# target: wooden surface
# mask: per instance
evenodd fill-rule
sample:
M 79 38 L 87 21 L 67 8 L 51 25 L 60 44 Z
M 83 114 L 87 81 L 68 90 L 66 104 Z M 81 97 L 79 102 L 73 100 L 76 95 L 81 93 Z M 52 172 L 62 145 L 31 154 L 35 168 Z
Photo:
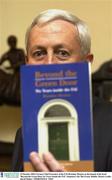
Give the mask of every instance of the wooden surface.
M 85 171 L 90 172 L 94 171 L 94 165 L 93 161 L 74 161 L 76 162 L 72 161 L 61 161 L 59 162 L 63 165 L 66 172 L 84 172 Z M 31 164 L 29 163 L 31 162 L 25 162 L 24 165 L 24 171 L 32 171 L 33 173 L 34 170 Z

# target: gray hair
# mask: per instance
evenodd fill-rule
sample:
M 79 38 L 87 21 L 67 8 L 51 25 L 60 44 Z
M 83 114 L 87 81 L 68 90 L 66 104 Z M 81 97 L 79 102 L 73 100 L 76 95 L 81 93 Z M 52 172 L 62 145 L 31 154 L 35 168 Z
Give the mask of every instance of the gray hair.
M 26 50 L 28 50 L 28 44 L 30 32 L 31 30 L 35 25 L 40 26 L 41 26 L 55 20 L 59 19 L 67 21 L 71 23 L 77 28 L 79 36 L 78 38 L 81 48 L 81 54 L 84 55 L 88 55 L 86 54 L 90 53 L 91 47 L 91 39 L 89 31 L 87 26 L 86 23 L 74 15 L 73 15 L 70 13 L 64 10 L 56 9 L 50 9 L 42 12 L 35 18 L 30 26 L 27 31 L 26 34 L 25 38 Z

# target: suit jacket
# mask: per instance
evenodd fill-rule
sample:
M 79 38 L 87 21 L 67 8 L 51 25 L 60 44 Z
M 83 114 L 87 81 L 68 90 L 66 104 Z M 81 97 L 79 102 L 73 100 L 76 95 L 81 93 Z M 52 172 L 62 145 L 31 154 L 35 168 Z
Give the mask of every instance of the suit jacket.
M 95 98 L 93 104 L 93 122 L 94 146 L 94 163 L 95 171 L 104 171 L 104 172 L 108 171 L 112 171 L 112 105 L 111 103 L 102 101 Z M 21 129 L 20 128 L 17 132 L 16 138 L 15 141 L 15 146 L 13 155 L 12 166 L 12 171 L 23 171 L 23 160 L 22 135 Z

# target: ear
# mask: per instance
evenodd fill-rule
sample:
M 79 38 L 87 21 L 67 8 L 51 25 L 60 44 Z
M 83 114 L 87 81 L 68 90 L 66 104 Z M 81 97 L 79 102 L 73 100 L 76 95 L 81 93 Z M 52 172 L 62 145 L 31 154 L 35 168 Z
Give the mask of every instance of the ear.
M 93 54 L 88 54 L 86 57 L 86 59 L 87 61 L 92 63 L 93 62 L 93 58 L 94 58 Z

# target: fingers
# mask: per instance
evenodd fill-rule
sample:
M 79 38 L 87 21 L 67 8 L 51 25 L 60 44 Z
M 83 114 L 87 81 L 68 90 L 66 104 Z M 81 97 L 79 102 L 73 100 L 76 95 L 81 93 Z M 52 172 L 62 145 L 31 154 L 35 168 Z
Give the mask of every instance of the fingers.
M 63 172 L 64 171 L 64 167 L 62 167 L 59 163 L 49 151 L 48 153 L 44 154 L 43 155 L 43 159 L 44 161 L 47 165 L 50 171 L 55 172 Z
M 43 159 L 40 158 L 37 152 L 31 152 L 29 157 L 32 165 L 34 167 L 35 171 L 40 172 L 50 172 L 48 171 L 57 172 L 63 172 L 64 170 L 64 169 L 54 157 L 50 152 L 45 154 L 43 154 Z
M 31 152 L 29 158 L 33 167 L 34 167 L 35 171 L 40 172 L 49 172 L 49 170 L 46 165 L 40 158 L 38 154 L 39 153 L 33 152 Z

